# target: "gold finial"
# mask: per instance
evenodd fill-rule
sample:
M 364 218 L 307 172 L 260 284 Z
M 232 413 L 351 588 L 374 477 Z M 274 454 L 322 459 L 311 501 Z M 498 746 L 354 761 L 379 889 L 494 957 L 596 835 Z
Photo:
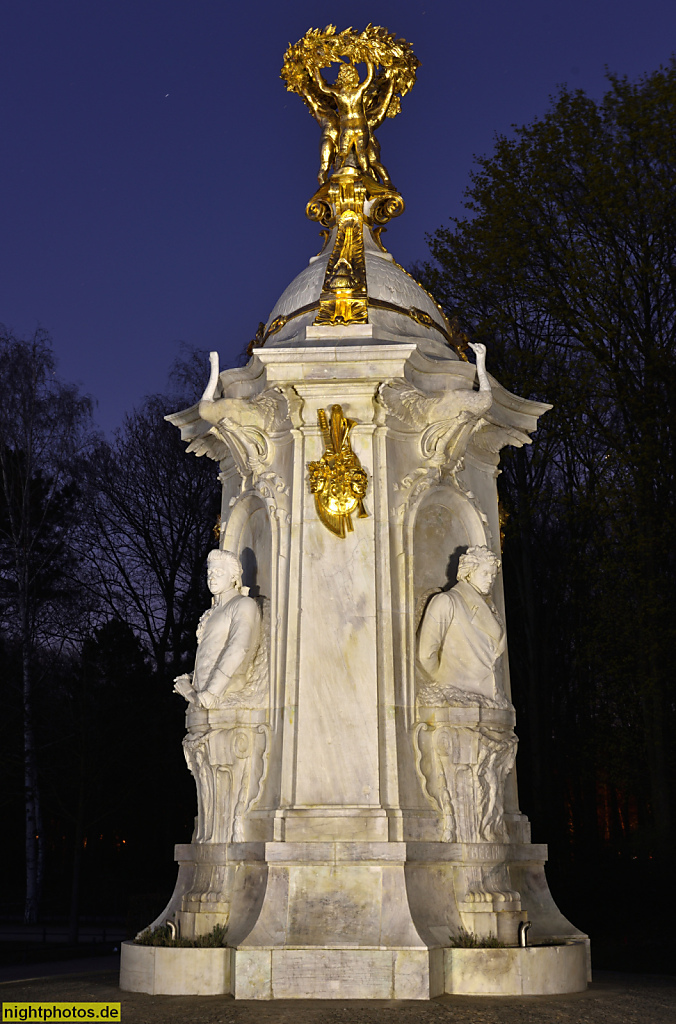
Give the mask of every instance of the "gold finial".
M 320 222 L 325 229 L 327 244 L 335 228 L 335 236 L 325 275 L 316 324 L 335 325 L 368 322 L 368 302 L 364 252 L 364 228 L 370 230 L 377 245 L 383 248 L 379 235 L 386 222 L 403 212 L 404 204 L 380 158 L 380 147 L 374 133 L 386 117 L 393 117 L 401 110 L 401 98 L 413 87 L 419 62 L 409 43 L 390 34 L 387 29 L 369 24 L 361 34 L 350 28 L 338 33 L 332 24 L 324 30 L 310 29 L 300 41 L 287 48 L 281 74 L 289 90 L 300 94 L 321 127 L 319 189 L 306 207 L 309 218 Z M 335 63 L 341 64 L 334 84 L 327 82 L 321 71 Z M 362 80 L 355 65 L 365 63 L 367 73 Z M 367 216 L 364 203 L 370 202 Z
M 345 417 L 341 405 L 332 405 L 330 420 L 323 409 L 318 410 L 318 421 L 326 449 L 320 460 L 308 463 L 310 492 L 314 494 L 318 516 L 327 528 L 341 538 L 353 530 L 351 515 L 355 510 L 360 518 L 369 517 L 362 502 L 368 486 L 368 478 L 351 446 L 350 433 L 356 422 Z

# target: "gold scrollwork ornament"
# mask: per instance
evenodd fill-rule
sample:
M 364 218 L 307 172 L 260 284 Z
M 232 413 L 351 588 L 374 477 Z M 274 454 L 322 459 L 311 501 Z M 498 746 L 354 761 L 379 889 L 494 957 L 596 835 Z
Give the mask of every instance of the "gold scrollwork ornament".
M 368 487 L 368 478 L 351 446 L 350 433 L 356 422 L 345 417 L 341 405 L 332 405 L 330 423 L 324 409 L 318 410 L 318 420 L 325 444 L 325 450 L 320 460 L 308 463 L 310 492 L 314 494 L 317 513 L 323 524 L 336 535 L 343 538 L 353 530 L 351 515 L 356 511 L 359 518 L 369 517 L 362 503 Z

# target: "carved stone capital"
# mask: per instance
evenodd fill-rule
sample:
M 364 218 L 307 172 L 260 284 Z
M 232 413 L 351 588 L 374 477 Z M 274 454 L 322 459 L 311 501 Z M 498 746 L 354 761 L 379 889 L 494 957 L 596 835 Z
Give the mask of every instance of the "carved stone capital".
M 301 425 L 303 401 L 292 386 L 286 385 L 272 387 L 244 398 L 228 391 L 241 391 L 241 381 L 222 382 L 233 371 L 217 376 L 217 356 L 212 362 L 212 376 L 202 399 L 189 409 L 170 415 L 165 418 L 181 429 L 181 437 L 189 442 L 187 451 L 199 456 L 206 455 L 220 463 L 231 457 L 242 479 L 243 489 L 251 486 L 268 468 L 274 460 L 277 434 Z

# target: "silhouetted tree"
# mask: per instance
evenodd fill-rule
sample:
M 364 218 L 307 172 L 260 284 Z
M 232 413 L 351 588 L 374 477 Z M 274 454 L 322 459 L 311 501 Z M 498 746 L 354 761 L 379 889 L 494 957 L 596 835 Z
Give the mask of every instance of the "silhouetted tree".
M 96 556 L 93 560 L 92 587 L 97 590 L 112 613 L 133 626 L 151 655 L 157 675 L 163 678 L 180 671 L 185 657 L 194 650 L 194 631 L 204 598 L 204 567 L 207 553 L 215 543 L 214 531 L 220 506 L 220 490 L 215 467 L 209 460 L 188 458 L 178 431 L 164 420 L 166 414 L 196 401 L 196 387 L 203 388 L 209 360 L 205 352 L 201 361 L 196 353 L 173 366 L 172 381 L 176 386 L 167 394 L 150 395 L 139 408 L 127 416 L 113 443 L 101 442 L 92 460 L 93 492 L 90 512 L 96 537 Z
M 63 641 L 56 626 L 72 596 L 72 532 L 79 516 L 78 479 L 81 460 L 90 442 L 91 401 L 55 377 L 55 364 L 48 335 L 40 329 L 28 342 L 17 338 L 3 328 L 0 332 L 0 611 L 3 631 L 19 650 L 21 670 L 26 878 L 25 921 L 31 924 L 38 916 L 44 849 L 35 730 L 33 697 L 36 650 Z
M 220 508 L 219 472 L 211 460 L 188 457 L 178 430 L 163 419 L 167 413 L 192 405 L 204 388 L 208 367 L 208 354 L 191 354 L 174 365 L 168 393 L 149 396 L 139 409 L 128 415 L 112 443 L 100 443 L 91 462 L 93 487 L 89 515 L 95 550 L 88 585 L 96 600 L 100 600 L 111 616 L 132 628 L 150 658 L 141 695 L 143 730 L 136 749 L 137 782 L 133 802 L 145 813 L 145 842 L 154 855 L 171 848 L 177 834 L 191 832 L 194 796 L 182 754 L 183 706 L 172 690 L 172 679 L 193 665 L 197 622 L 209 600 L 204 571 L 208 552 L 217 542 L 214 530 Z
M 480 159 L 467 193 L 467 217 L 439 230 L 429 239 L 433 260 L 416 271 L 449 311 L 490 347 L 490 366 L 504 384 L 519 394 L 556 403 L 544 420 L 533 449 L 507 453 L 500 491 L 509 515 L 505 544 L 506 580 L 510 593 L 510 648 L 516 695 L 528 728 L 529 773 L 520 775 L 540 815 L 550 806 L 574 808 L 571 827 L 582 833 L 627 834 L 631 799 L 639 798 L 644 816 L 652 821 L 652 849 L 670 855 L 675 692 L 671 659 L 676 637 L 674 607 L 675 555 L 670 540 L 676 521 L 674 440 L 676 436 L 676 195 L 672 182 L 676 157 L 676 61 L 635 83 L 609 75 L 610 89 L 599 103 L 579 91 L 562 90 L 545 116 L 497 141 L 493 154 Z M 641 792 L 645 764 L 650 795 Z

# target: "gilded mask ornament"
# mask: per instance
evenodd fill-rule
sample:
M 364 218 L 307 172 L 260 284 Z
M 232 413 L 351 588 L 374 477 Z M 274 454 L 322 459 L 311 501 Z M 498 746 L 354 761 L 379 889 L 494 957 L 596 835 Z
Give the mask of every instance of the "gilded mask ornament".
M 332 405 L 330 423 L 323 408 L 318 411 L 318 420 L 325 444 L 325 451 L 320 460 L 308 463 L 310 492 L 314 494 L 318 516 L 327 528 L 341 538 L 353 530 L 351 515 L 356 511 L 360 519 L 368 516 L 363 504 L 368 485 L 368 478 L 351 446 L 350 433 L 356 421 L 344 417 L 341 405 Z

